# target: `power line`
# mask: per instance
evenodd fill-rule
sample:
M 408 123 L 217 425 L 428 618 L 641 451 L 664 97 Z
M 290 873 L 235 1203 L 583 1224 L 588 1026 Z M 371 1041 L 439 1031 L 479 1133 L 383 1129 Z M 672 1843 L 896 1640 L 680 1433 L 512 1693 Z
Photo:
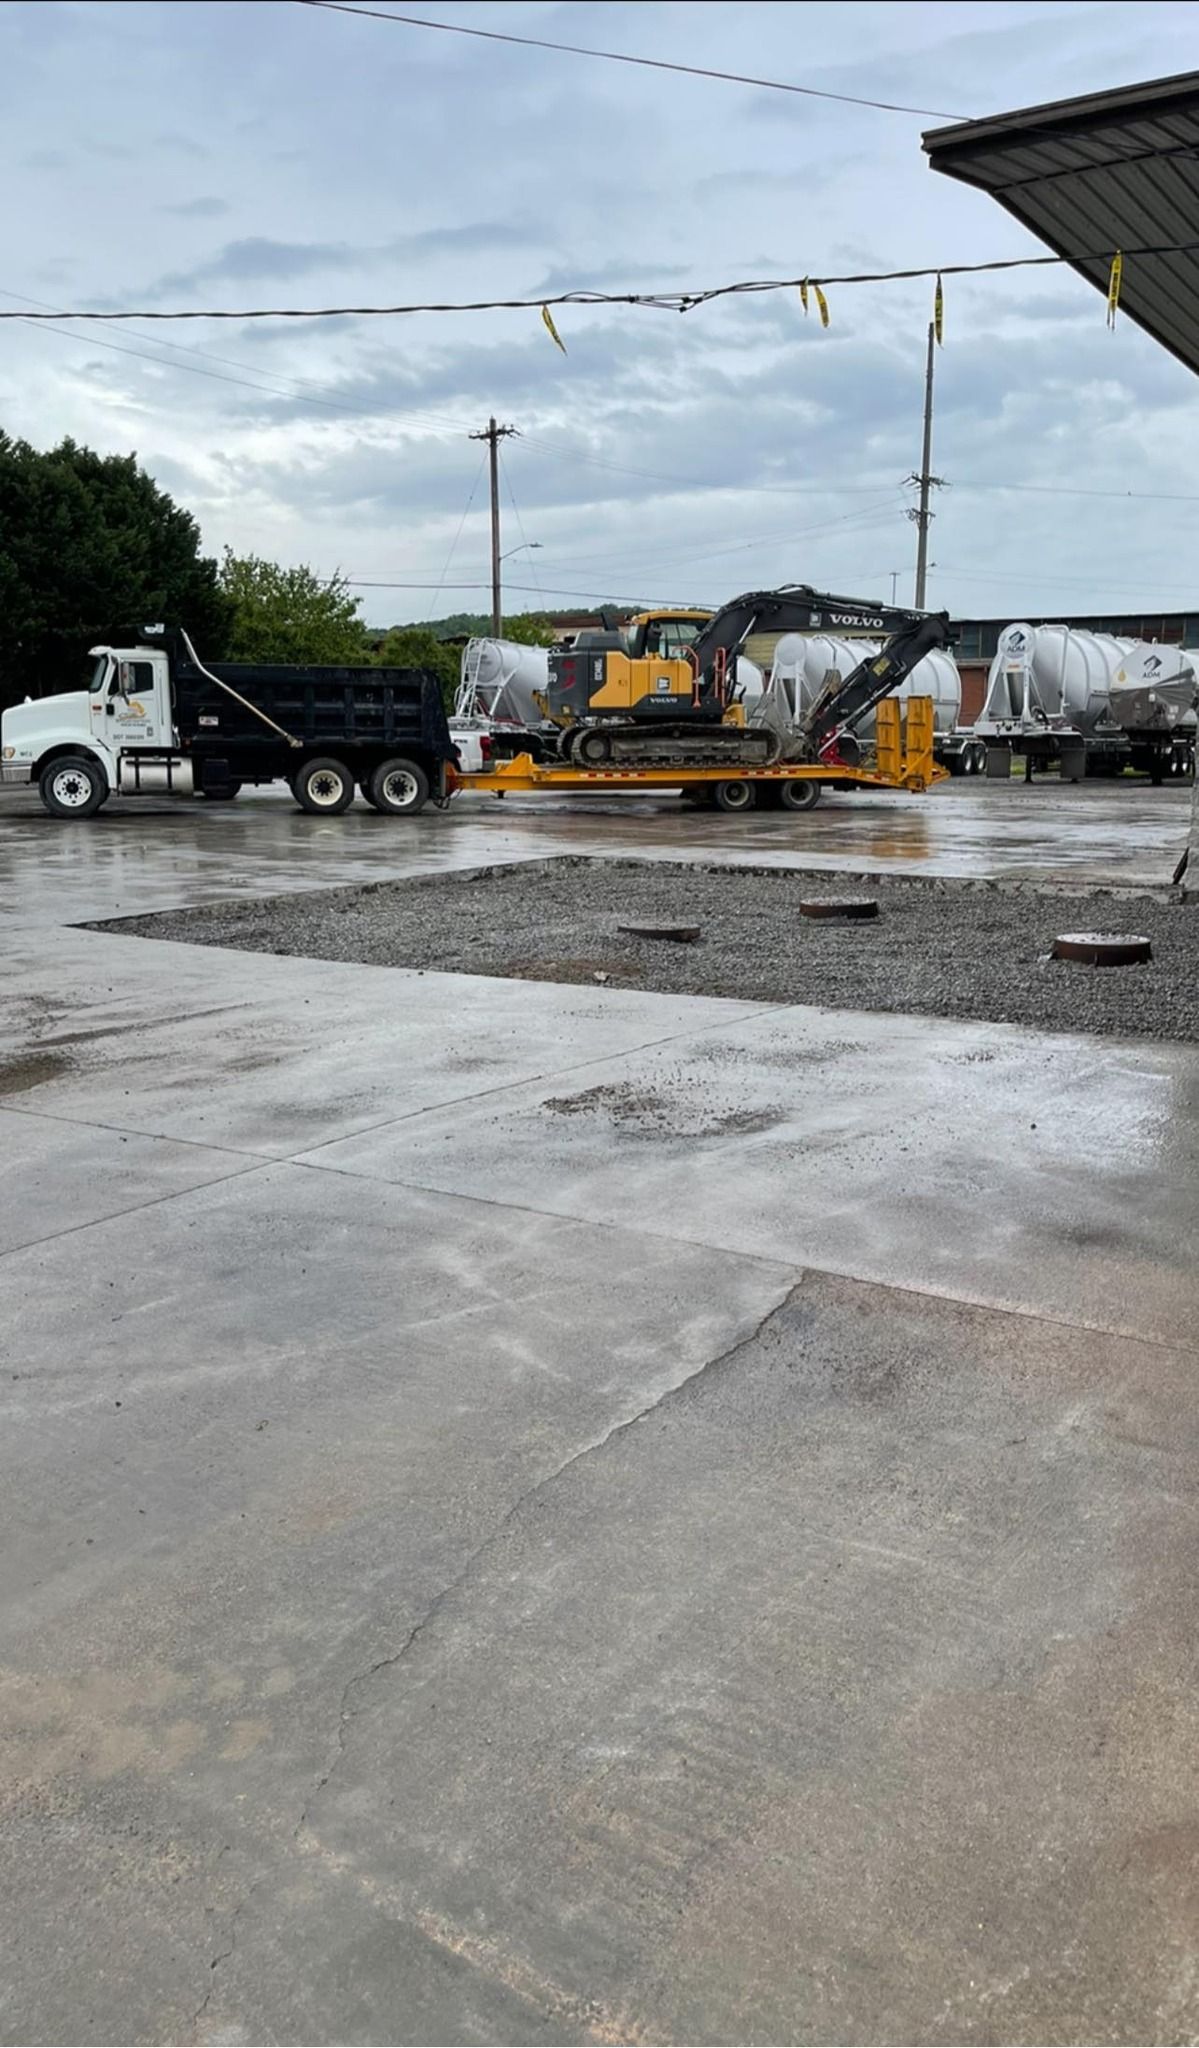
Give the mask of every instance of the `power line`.
M 1019 582 L 1029 587 L 1047 583 L 1092 589 L 1109 579 L 1100 571 L 1085 578 L 1060 576 L 1057 572 L 1039 567 L 1034 570 L 1002 573 L 980 572 L 972 568 L 955 568 L 951 565 L 937 563 L 938 577 L 970 578 L 974 582 L 1008 584 Z M 1142 591 L 1151 590 L 1159 594 L 1184 592 L 1193 598 L 1196 590 L 1196 583 L 1163 585 L 1143 583 L 1136 577 L 1137 588 Z M 1108 605 L 1100 608 L 1106 616 L 1123 608 Z M 1117 580 L 1114 587 L 1121 587 Z
M 486 456 L 482 456 L 473 482 L 438 583 L 435 587 L 435 602 L 440 596 L 442 589 L 446 584 L 446 579 L 463 530 L 474 501 L 486 462 Z
M 1032 484 L 996 481 L 964 480 L 953 479 L 953 488 L 960 489 L 1014 491 L 1038 494 L 1082 496 L 1100 498 L 1143 500 L 1152 502 L 1187 503 L 1199 503 L 1199 494 L 1179 494 L 1160 492 L 1141 492 L 1128 490 Z
M 903 506 L 897 499 L 865 507 L 804 529 L 780 531 L 756 535 L 737 543 L 709 547 L 698 543 L 673 556 L 661 557 L 650 554 L 647 560 L 654 573 L 676 566 L 766 547 L 779 547 L 797 540 L 828 533 L 842 538 L 841 530 L 848 527 L 857 533 L 903 512 Z M 617 568 L 619 564 L 602 558 L 559 556 L 552 556 L 558 566 L 578 566 L 591 569 Z
M 967 276 L 1035 268 L 1110 264 L 1116 250 L 1110 248 L 1070 254 L 991 260 L 977 263 L 939 264 L 894 270 L 820 275 L 811 272 L 786 278 L 740 280 L 712 287 L 646 293 L 601 291 L 585 288 L 544 296 L 474 301 L 413 302 L 388 305 L 346 305 L 319 307 L 160 309 L 77 309 L 48 313 L 18 313 L 0 309 L 0 322 L 22 320 L 33 322 L 76 320 L 111 323 L 135 320 L 154 321 L 374 318 L 431 313 L 447 314 L 506 310 L 537 311 L 549 306 L 631 306 L 684 313 L 722 298 L 757 295 L 816 286 L 825 288 Z M 1123 259 L 1196 253 L 1199 240 L 1122 247 Z M 301 0 L 301 4 L 317 4 L 317 0 Z
M 524 593 L 604 600 L 615 596 L 612 584 L 602 588 L 582 589 L 545 588 L 539 592 L 534 585 L 508 583 L 507 588 Z M 436 584 L 423 582 L 344 578 L 345 582 L 352 588 L 408 590 L 439 589 Z M 490 584 L 486 582 L 443 583 L 440 588 L 450 590 L 490 590 Z M 699 609 L 708 608 L 708 599 L 690 598 L 676 601 Z M 624 582 L 630 587 L 637 587 L 631 579 L 621 578 L 616 582 Z
M 56 333 L 75 342 L 133 356 L 168 369 L 176 369 L 292 401 L 348 413 L 356 417 L 382 417 L 410 419 L 443 432 L 462 430 L 467 423 L 421 409 L 381 407 L 367 413 L 363 407 L 317 394 L 313 389 L 313 380 L 283 376 L 283 384 L 310 388 L 289 390 L 261 381 L 257 367 L 164 338 L 134 335 L 155 347 L 200 357 L 206 362 L 222 363 L 231 368 L 248 370 L 258 382 L 201 369 L 190 363 L 173 363 L 165 356 L 149 354 L 94 335 L 79 333 L 54 324 L 61 316 L 46 307 L 45 314 L 3 315 L 42 332 Z M 45 307 L 45 303 L 0 288 L 0 297 L 12 299 L 28 307 Z
M 344 4 L 344 0 L 299 0 L 303 4 L 345 14 L 462 35 L 485 40 L 588 57 L 664 71 L 874 109 L 955 121 L 971 118 L 937 110 L 818 89 L 777 80 L 760 78 L 668 61 L 427 19 L 363 6 Z

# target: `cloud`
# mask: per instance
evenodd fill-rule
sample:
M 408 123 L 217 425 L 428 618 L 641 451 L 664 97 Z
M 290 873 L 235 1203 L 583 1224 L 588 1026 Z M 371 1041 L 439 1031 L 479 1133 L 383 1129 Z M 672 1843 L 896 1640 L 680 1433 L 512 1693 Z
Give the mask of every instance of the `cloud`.
M 209 258 L 188 270 L 164 274 L 150 289 L 150 296 L 188 293 L 197 287 L 218 282 L 268 282 L 285 281 L 317 271 L 344 270 L 355 260 L 355 251 L 345 243 L 288 243 L 254 235 L 229 242 Z
M 164 204 L 160 210 L 180 218 L 197 219 L 211 219 L 221 217 L 230 211 L 229 202 L 216 196 L 198 196 L 193 198 Z
M 534 228 L 507 223 L 486 221 L 430 228 L 395 237 L 380 245 L 357 246 L 348 242 L 290 242 L 254 235 L 229 242 L 189 270 L 169 272 L 147 288 L 148 295 L 161 297 L 192 292 L 199 287 L 219 283 L 278 283 L 317 273 L 356 271 L 366 276 L 381 263 L 412 262 L 510 247 L 526 247 L 536 237 Z M 212 210 L 225 211 L 221 201 L 193 201 L 180 203 L 171 211 L 206 218 Z
M 526 296 L 551 295 L 578 289 L 598 290 L 659 284 L 665 286 L 692 276 L 691 268 L 664 261 L 658 262 L 617 261 L 588 265 L 584 271 L 575 263 L 553 267 L 527 289 Z

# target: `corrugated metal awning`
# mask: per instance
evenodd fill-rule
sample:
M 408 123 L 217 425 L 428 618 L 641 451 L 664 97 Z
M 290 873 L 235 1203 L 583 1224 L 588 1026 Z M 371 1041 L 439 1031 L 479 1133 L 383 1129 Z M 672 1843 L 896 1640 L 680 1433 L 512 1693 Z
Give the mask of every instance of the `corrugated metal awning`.
M 1107 293 L 1111 252 L 1125 250 L 1120 309 L 1193 370 L 1199 370 L 1199 71 L 931 131 L 923 139 L 932 168 L 986 191 L 1098 289 Z M 1190 248 L 1157 255 L 1127 254 L 1139 248 L 1190 243 Z

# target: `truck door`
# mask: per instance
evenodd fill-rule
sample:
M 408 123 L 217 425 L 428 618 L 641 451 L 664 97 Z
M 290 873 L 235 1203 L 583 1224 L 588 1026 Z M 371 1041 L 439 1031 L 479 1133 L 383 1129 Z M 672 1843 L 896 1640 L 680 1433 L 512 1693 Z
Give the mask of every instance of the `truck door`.
M 145 657 L 118 657 L 114 662 L 109 680 L 105 722 L 110 743 L 118 748 L 134 747 L 169 748 L 173 742 L 164 663 Z

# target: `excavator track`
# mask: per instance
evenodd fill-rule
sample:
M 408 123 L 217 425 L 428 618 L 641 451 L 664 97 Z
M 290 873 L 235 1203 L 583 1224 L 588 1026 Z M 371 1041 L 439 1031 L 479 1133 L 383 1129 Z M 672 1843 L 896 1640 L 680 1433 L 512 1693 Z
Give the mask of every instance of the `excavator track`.
M 666 731 L 657 728 L 647 733 L 644 727 L 591 725 L 568 728 L 562 737 L 561 756 L 573 766 L 588 767 L 706 768 L 710 767 L 759 768 L 774 765 L 781 752 L 781 738 L 770 728 L 712 727 L 706 730 Z

